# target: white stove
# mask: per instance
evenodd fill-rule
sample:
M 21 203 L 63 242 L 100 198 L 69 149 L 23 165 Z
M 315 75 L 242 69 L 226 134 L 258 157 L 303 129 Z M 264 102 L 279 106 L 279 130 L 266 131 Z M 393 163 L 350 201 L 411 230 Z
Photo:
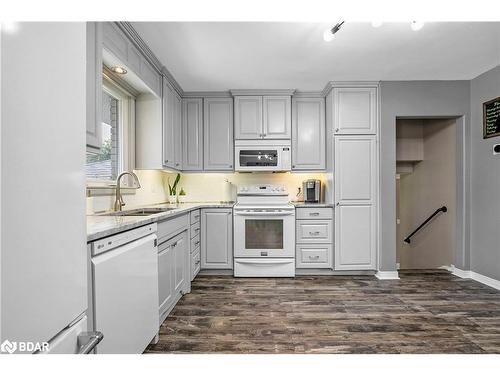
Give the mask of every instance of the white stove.
M 288 193 L 283 186 L 264 184 L 260 185 L 240 186 L 238 190 L 237 202 L 233 209 L 234 214 L 234 277 L 295 277 L 295 207 L 289 203 Z

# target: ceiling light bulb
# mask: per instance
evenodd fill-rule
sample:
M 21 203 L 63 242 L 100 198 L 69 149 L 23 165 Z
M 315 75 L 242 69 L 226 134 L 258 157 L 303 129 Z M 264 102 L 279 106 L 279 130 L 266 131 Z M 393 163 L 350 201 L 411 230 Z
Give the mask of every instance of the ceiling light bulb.
M 325 42 L 331 42 L 329 41 L 333 40 L 334 35 L 331 31 L 331 28 L 328 28 L 328 29 L 324 31 L 323 38 Z
M 413 31 L 417 31 L 423 28 L 424 24 L 424 22 L 412 21 L 411 24 L 411 28 Z
M 111 70 L 116 73 L 119 74 L 126 74 L 127 72 L 128 71 L 124 68 L 120 66 L 115 66 L 111 67 Z
M 378 28 L 378 27 L 382 26 L 383 22 L 379 21 L 372 21 L 371 24 L 374 28 Z

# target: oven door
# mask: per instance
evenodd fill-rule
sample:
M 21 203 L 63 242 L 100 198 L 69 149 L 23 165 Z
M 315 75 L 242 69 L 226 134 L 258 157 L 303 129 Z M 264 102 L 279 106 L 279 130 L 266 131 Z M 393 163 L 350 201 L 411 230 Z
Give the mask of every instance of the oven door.
M 277 209 L 263 210 L 251 209 L 238 210 L 234 209 L 234 257 L 259 258 L 294 257 L 295 253 L 294 249 L 295 243 L 295 210 L 291 210 Z

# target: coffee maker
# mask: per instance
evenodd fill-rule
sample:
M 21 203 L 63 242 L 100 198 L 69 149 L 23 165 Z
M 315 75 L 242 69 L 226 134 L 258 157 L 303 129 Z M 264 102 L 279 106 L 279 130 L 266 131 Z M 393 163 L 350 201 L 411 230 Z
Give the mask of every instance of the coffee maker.
M 304 202 L 307 203 L 318 203 L 320 202 L 321 192 L 321 181 L 319 180 L 314 179 L 311 179 L 303 181 L 303 192 Z

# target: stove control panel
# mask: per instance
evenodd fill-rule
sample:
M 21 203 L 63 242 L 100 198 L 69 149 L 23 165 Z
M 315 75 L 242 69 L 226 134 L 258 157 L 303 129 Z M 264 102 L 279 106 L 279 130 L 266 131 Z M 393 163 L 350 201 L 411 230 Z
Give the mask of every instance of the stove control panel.
M 238 194 L 249 195 L 282 195 L 287 194 L 285 187 L 281 185 L 261 184 L 263 185 L 247 185 L 238 187 Z

